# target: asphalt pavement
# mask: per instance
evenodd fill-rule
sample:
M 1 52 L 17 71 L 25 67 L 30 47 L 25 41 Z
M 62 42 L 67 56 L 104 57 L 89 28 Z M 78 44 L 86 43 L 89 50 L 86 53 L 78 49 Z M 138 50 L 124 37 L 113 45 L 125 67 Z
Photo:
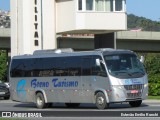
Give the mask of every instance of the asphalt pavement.
M 20 117 L 25 116 L 25 117 L 32 116 L 28 119 L 37 119 L 37 118 L 32 117 L 33 113 L 37 114 L 37 115 L 39 118 L 38 119 L 46 119 L 65 120 L 91 120 L 103 120 L 110 119 L 115 120 L 117 119 L 126 120 L 129 118 L 130 120 L 135 119 L 140 120 L 144 120 L 144 118 L 147 120 L 160 120 L 160 100 L 153 100 L 147 99 L 149 100 L 144 100 L 141 106 L 133 108 L 134 107 L 130 107 L 128 103 L 118 104 L 111 104 L 110 108 L 103 110 L 98 110 L 95 105 L 91 104 L 82 104 L 80 107 L 76 108 L 68 108 L 63 104 L 58 103 L 53 105 L 51 108 L 41 109 L 37 109 L 35 104 L 33 103 L 27 103 L 15 102 L 11 100 L 6 100 L 0 99 L 0 115 L 2 115 L 2 112 L 9 113 L 7 112 L 11 113 L 12 117 L 17 117 L 15 116 L 20 115 Z M 147 116 L 147 115 L 151 115 L 152 116 Z

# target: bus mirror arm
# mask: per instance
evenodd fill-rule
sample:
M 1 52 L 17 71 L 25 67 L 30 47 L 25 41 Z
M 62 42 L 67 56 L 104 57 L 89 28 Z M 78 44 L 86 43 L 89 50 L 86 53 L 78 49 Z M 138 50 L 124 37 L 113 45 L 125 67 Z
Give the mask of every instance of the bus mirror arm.
M 98 66 L 102 66 L 100 65 L 101 63 L 105 65 L 104 61 L 99 59 L 96 59 L 96 65 Z
M 105 65 L 105 62 L 102 60 L 99 61 L 104 65 Z

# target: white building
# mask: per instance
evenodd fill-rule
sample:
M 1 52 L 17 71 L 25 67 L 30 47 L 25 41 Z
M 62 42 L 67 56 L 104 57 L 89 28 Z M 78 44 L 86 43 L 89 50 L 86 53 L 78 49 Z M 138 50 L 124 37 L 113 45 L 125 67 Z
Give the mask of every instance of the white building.
M 126 1 L 127 0 L 11 0 L 11 56 L 23 54 L 32 54 L 34 50 L 43 49 L 53 49 L 57 47 L 56 33 L 69 33 L 94 34 L 109 33 L 127 29 Z

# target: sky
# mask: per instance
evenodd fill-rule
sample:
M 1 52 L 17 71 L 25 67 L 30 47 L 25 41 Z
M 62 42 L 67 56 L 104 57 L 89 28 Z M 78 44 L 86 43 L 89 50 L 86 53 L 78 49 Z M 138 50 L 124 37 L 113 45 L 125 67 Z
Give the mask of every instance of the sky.
M 160 21 L 160 0 L 126 0 L 127 2 L 126 1 L 127 5 L 127 13 L 129 14 L 133 14 L 137 16 L 144 17 L 145 17 L 152 20 L 156 21 Z M 0 9 L 8 11 L 10 10 L 10 0 L 0 0 Z
M 131 14 L 131 13 L 141 17 L 141 16 L 144 17 L 145 17 L 152 20 L 156 21 L 160 21 L 160 0 L 126 0 L 127 2 L 127 13 L 130 14 Z
M 10 0 L 0 0 L 0 9 L 2 10 L 9 11 L 10 9 Z

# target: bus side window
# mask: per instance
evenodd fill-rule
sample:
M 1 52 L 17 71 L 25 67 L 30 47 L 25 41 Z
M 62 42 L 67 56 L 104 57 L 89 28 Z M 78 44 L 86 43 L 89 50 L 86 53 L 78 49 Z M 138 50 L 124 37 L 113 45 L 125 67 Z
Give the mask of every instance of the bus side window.
M 31 59 L 27 59 L 23 60 L 24 64 L 23 68 L 24 72 L 24 76 L 22 77 L 33 77 L 33 71 L 32 73 L 33 69 L 33 66 L 32 68 L 33 64 L 33 60 Z
M 55 68 L 55 76 L 68 76 L 68 69 L 66 67 L 66 58 L 64 57 L 58 57 L 53 59 L 57 60 L 54 62 L 56 63 Z
M 93 64 L 92 69 L 92 74 L 98 76 L 107 77 L 107 73 L 105 67 L 103 63 L 100 63 L 100 66 L 97 66 L 96 64 L 96 60 L 97 58 L 93 58 L 92 63 Z M 98 58 L 98 59 L 99 59 L 100 58 Z
M 24 63 L 18 59 L 14 59 L 12 62 L 11 71 L 10 70 L 11 77 L 23 77 L 24 73 L 23 67 L 24 69 L 23 65 L 24 67 Z
M 82 76 L 90 76 L 92 71 L 91 64 L 91 59 L 92 61 L 91 57 L 85 57 L 87 58 L 83 58 L 82 61 Z
M 42 58 L 36 58 L 34 59 L 33 60 L 33 68 L 32 73 L 34 77 L 42 77 L 40 74 L 40 73 L 43 69 L 42 64 Z
M 66 60 L 66 64 L 67 62 L 66 67 L 68 70 L 68 76 L 80 76 L 81 74 L 81 58 L 77 56 L 78 57 L 75 56 L 73 57 L 68 57 Z

